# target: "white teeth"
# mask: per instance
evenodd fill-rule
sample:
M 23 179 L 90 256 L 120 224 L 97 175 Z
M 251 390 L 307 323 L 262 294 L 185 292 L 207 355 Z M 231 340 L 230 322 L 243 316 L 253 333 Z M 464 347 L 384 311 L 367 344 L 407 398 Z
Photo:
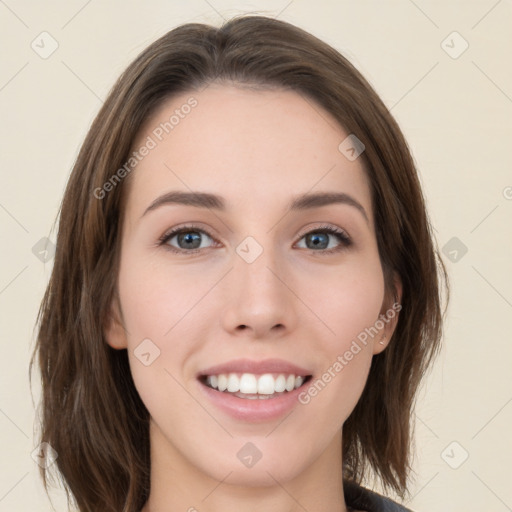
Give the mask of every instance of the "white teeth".
M 218 386 L 219 391 L 225 391 L 227 388 L 228 384 L 228 380 L 226 375 L 225 375 L 222 374 L 217 376 L 218 383 L 217 388 Z M 213 388 L 214 386 L 212 380 L 210 383 L 211 384 Z
M 274 387 L 275 385 L 275 391 L 278 392 L 284 392 L 286 388 L 286 379 L 284 375 L 279 375 L 275 382 Z
M 272 394 L 276 391 L 275 387 L 275 381 L 272 375 L 268 374 L 263 374 L 258 380 L 257 393 L 262 394 L 268 395 Z
M 255 375 L 246 373 L 241 376 L 239 383 L 239 389 L 235 390 L 238 391 L 238 390 L 242 393 L 249 394 L 258 393 L 258 382 Z
M 208 386 L 221 391 L 226 391 L 232 393 L 238 393 L 250 395 L 258 394 L 263 395 L 271 395 L 278 393 L 289 392 L 299 387 L 303 384 L 305 377 L 301 376 L 278 374 L 273 375 L 269 373 L 261 375 L 257 375 L 249 373 L 238 374 L 234 373 L 224 374 L 206 376 L 206 382 Z M 256 397 L 247 397 L 250 398 L 258 398 Z
M 228 379 L 227 391 L 230 392 L 236 392 L 240 390 L 240 380 L 236 374 L 229 374 Z

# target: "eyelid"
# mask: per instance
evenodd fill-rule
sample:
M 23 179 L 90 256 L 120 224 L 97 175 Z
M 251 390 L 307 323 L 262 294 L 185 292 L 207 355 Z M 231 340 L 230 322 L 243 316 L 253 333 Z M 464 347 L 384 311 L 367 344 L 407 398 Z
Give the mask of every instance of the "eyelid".
M 335 248 L 320 250 L 309 249 L 309 252 L 328 255 L 332 253 L 339 252 L 350 247 L 353 243 L 352 239 L 345 229 L 329 224 L 322 223 L 322 225 L 313 227 L 310 226 L 305 228 L 297 235 L 298 239 L 297 243 L 305 236 L 310 233 L 323 232 L 338 237 L 339 245 Z M 210 232 L 209 230 L 191 222 L 191 224 L 179 225 L 168 230 L 158 239 L 158 246 L 167 245 L 167 250 L 180 254 L 193 254 L 209 248 L 183 249 L 176 248 L 167 244 L 170 239 L 182 232 L 193 231 L 204 233 L 216 243 L 220 243 Z
M 321 256 L 326 255 L 326 256 L 334 253 L 339 253 L 351 247 L 353 244 L 352 238 L 345 229 L 339 227 L 334 225 L 323 223 L 322 225 L 314 227 L 308 227 L 301 231 L 298 236 L 299 242 L 305 236 L 310 233 L 319 233 L 323 232 L 329 234 L 338 238 L 339 245 L 331 249 L 317 250 L 309 249 L 309 252 L 315 255 Z
M 167 243 L 170 239 L 182 232 L 193 231 L 201 232 L 205 234 L 215 242 L 219 243 L 217 239 L 205 228 L 199 226 L 199 225 L 191 223 L 191 224 L 180 225 L 172 228 L 166 231 L 158 240 L 158 246 L 167 245 L 169 250 L 175 253 L 188 254 L 192 254 L 200 251 L 204 249 L 195 249 L 187 250 L 175 248 L 173 246 L 169 246 Z
M 335 232 L 343 235 L 350 239 L 351 238 L 346 230 L 337 226 L 325 223 L 323 223 L 319 226 L 312 227 L 310 226 L 305 228 L 299 232 L 298 238 L 301 238 L 308 234 L 312 232 L 319 232 L 324 231 Z

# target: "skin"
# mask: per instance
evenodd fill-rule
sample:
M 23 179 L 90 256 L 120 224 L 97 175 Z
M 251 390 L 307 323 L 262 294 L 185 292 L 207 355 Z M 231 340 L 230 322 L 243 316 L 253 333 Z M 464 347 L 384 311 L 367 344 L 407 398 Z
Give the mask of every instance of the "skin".
M 347 350 L 360 332 L 372 325 L 395 302 L 385 300 L 384 280 L 375 235 L 370 190 L 360 157 L 351 163 L 337 148 L 348 135 L 326 111 L 293 91 L 255 91 L 233 85 L 212 84 L 202 91 L 182 94 L 167 100 L 142 128 L 133 147 L 141 147 L 155 128 L 193 95 L 199 104 L 141 161 L 131 175 L 123 223 L 121 257 L 118 281 L 119 301 L 112 304 L 112 319 L 105 335 L 110 346 L 127 350 L 135 385 L 151 416 L 151 495 L 142 512 L 165 512 L 171 510 L 270 512 L 346 510 L 341 481 L 341 428 L 362 394 L 373 355 L 385 349 L 397 322 L 391 321 L 306 405 L 298 405 L 287 418 L 250 424 L 230 417 L 203 396 L 196 375 L 202 369 L 240 357 L 252 359 L 281 358 L 309 369 L 318 378 Z M 172 190 L 209 192 L 224 196 L 228 208 L 224 211 L 177 204 L 164 205 L 142 214 L 157 197 Z M 366 209 L 368 222 L 357 208 L 347 204 L 333 204 L 296 212 L 287 211 L 286 204 L 299 193 L 333 191 L 348 193 Z M 205 230 L 199 252 L 192 254 L 177 236 L 160 246 L 159 240 L 167 231 L 190 222 Z M 327 235 L 328 249 L 308 248 L 306 236 L 325 224 L 345 230 L 354 243 L 347 248 L 333 235 Z M 133 354 L 137 346 L 147 337 L 160 349 L 160 355 L 147 367 Z M 235 250 L 248 235 L 254 238 L 264 250 L 256 260 L 248 264 Z M 263 456 L 251 469 L 244 466 L 235 455 L 248 441 L 254 444 Z M 169 245 L 182 253 L 169 252 Z

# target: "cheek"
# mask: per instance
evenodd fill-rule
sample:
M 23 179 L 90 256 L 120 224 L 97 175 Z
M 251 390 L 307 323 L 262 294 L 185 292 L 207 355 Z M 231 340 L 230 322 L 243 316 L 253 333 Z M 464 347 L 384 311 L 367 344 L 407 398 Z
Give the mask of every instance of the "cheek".
M 326 350 L 331 353 L 347 350 L 353 340 L 359 337 L 363 339 L 368 329 L 374 326 L 379 317 L 384 296 L 384 279 L 379 259 L 371 258 L 366 263 L 362 261 L 347 267 L 343 267 L 337 272 L 331 271 L 329 276 L 317 276 L 317 284 L 322 282 L 322 286 L 310 287 L 313 293 L 309 293 L 308 302 L 313 304 L 318 315 L 324 322 L 327 335 L 322 338 L 327 345 Z
M 189 269 L 185 270 L 179 266 L 172 266 L 165 262 L 152 262 L 147 259 L 135 257 L 131 259 L 127 258 L 120 270 L 119 284 L 123 313 L 130 339 L 135 342 L 140 338 L 150 338 L 164 345 L 178 330 L 182 329 L 187 317 L 193 310 L 200 300 L 208 291 L 208 279 L 203 275 L 196 275 Z
M 211 300 L 208 293 L 218 276 L 192 269 L 177 265 L 171 266 L 166 260 L 155 262 L 139 256 L 133 251 L 132 256 L 127 252 L 119 273 L 119 290 L 127 334 L 127 341 L 131 371 L 137 390 L 148 408 L 157 407 L 162 396 L 180 396 L 182 389 L 173 377 L 181 381 L 183 372 L 188 374 L 188 363 L 190 356 L 202 346 L 201 338 L 197 336 L 198 327 L 211 313 L 210 320 L 215 317 Z
M 322 321 L 322 335 L 315 338 L 316 349 L 322 356 L 322 371 L 303 394 L 300 401 L 307 408 L 310 404 L 319 411 L 326 410 L 332 411 L 326 420 L 330 424 L 329 428 L 334 432 L 350 414 L 360 397 L 367 379 L 373 356 L 373 344 L 379 342 L 381 334 L 374 329 L 381 310 L 384 293 L 384 279 L 379 259 L 370 257 L 365 261 L 358 261 L 335 272 L 331 268 L 329 278 L 318 274 L 314 276 L 316 283 L 323 285 L 315 287 L 308 297 L 308 302 L 315 305 L 314 311 Z
M 179 424 L 187 417 L 186 410 L 194 404 L 181 385 L 183 367 L 190 355 L 197 347 L 191 341 L 192 335 L 190 329 L 195 310 L 194 306 L 207 291 L 206 286 L 190 281 L 182 270 L 175 268 L 172 272 L 142 259 L 131 262 L 127 257 L 124 268 L 120 269 L 119 290 L 128 339 L 129 364 L 136 389 L 152 417 L 159 419 L 163 423 Z M 179 403 L 181 407 L 172 407 L 174 403 Z

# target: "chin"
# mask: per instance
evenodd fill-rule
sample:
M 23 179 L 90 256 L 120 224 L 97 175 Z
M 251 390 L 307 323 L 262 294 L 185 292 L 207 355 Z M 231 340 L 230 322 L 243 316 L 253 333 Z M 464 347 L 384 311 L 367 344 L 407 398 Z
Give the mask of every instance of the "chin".
M 226 472 L 221 478 L 216 480 L 221 480 L 225 478 L 224 483 L 230 485 L 242 487 L 256 488 L 263 487 L 271 487 L 276 485 L 276 482 L 283 483 L 293 479 L 297 474 L 297 468 L 288 467 L 286 468 L 280 467 L 276 468 L 273 464 L 266 465 L 261 460 L 253 468 L 230 468 L 226 467 Z M 227 478 L 224 477 L 231 471 Z M 287 460 L 287 465 L 290 463 Z
M 244 441 L 243 438 L 236 438 L 236 448 L 220 451 L 216 457 L 201 461 L 203 466 L 202 470 L 212 478 L 230 485 L 245 487 L 264 487 L 275 486 L 276 482 L 283 483 L 296 478 L 308 465 L 308 461 L 287 450 L 280 449 L 271 443 L 266 444 L 260 440 L 255 440 L 254 444 L 248 440 Z M 261 448 L 257 449 L 256 444 Z

